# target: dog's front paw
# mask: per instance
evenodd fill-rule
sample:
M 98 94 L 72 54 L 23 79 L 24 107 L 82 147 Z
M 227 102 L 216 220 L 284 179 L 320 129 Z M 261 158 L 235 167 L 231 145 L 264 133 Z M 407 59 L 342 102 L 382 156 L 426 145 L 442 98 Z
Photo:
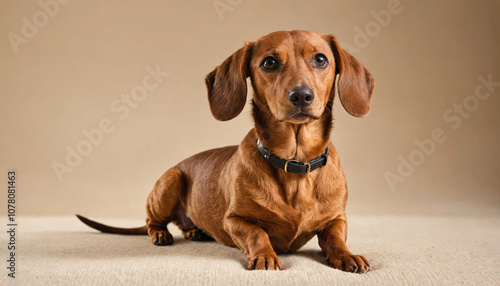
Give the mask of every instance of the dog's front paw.
M 364 256 L 360 255 L 354 255 L 350 253 L 346 253 L 338 255 L 332 255 L 327 258 L 328 264 L 336 269 L 348 272 L 359 273 L 364 273 L 369 271 L 371 267 L 370 263 L 368 261 Z
M 248 270 L 282 270 L 282 264 L 278 257 L 274 254 L 270 254 L 268 255 L 260 255 L 253 258 L 249 260 Z
M 151 231 L 150 236 L 151 234 L 152 241 L 154 245 L 161 246 L 172 245 L 174 241 L 172 235 L 167 231 L 169 230 L 164 231 L 156 230 L 155 231 Z

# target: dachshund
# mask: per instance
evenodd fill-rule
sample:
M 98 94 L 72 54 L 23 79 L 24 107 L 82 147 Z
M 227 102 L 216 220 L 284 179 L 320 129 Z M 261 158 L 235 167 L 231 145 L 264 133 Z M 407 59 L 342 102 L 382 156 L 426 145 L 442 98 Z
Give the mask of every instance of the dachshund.
M 211 113 L 217 120 L 227 121 L 240 114 L 247 102 L 247 80 L 249 76 L 254 94 L 251 103 L 254 126 L 239 145 L 209 150 L 193 156 L 166 171 L 156 183 L 147 200 L 147 213 L 146 226 L 126 229 L 107 226 L 77 215 L 86 224 L 105 233 L 132 234 L 150 234 L 153 244 L 161 246 L 173 244 L 173 238 L 166 226 L 172 221 L 182 230 L 184 238 L 195 241 L 213 239 L 224 245 L 238 247 L 247 257 L 249 270 L 282 270 L 283 266 L 276 254 L 295 252 L 317 234 L 321 250 L 330 266 L 347 272 L 364 273 L 370 269 L 370 264 L 364 256 L 352 254 L 346 245 L 347 227 L 345 208 L 348 195 L 346 181 L 337 152 L 330 139 L 333 122 L 332 107 L 337 83 L 338 95 L 345 110 L 354 117 L 364 117 L 369 114 L 374 84 L 372 74 L 350 54 L 341 48 L 334 36 L 304 31 L 279 31 L 267 35 L 255 41 L 249 41 L 207 75 L 205 80 Z

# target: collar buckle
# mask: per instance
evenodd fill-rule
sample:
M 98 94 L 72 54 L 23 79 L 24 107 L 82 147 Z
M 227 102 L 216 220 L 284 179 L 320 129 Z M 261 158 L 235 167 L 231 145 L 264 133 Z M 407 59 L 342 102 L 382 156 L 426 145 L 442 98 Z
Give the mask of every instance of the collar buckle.
M 311 170 L 311 164 L 307 162 L 300 162 L 296 160 L 287 160 L 284 166 L 284 171 L 288 173 L 288 167 L 289 163 L 297 163 L 295 164 L 300 165 L 307 166 L 307 170 L 306 174 L 309 174 Z

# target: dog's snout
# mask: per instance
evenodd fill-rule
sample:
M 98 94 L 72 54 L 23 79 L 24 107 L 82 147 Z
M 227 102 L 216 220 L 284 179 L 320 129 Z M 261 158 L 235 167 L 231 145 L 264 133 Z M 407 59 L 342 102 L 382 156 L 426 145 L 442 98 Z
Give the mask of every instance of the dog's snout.
M 302 107 L 306 107 L 310 105 L 314 100 L 314 93 L 311 88 L 307 87 L 295 87 L 289 91 L 288 96 L 289 101 L 295 106 Z

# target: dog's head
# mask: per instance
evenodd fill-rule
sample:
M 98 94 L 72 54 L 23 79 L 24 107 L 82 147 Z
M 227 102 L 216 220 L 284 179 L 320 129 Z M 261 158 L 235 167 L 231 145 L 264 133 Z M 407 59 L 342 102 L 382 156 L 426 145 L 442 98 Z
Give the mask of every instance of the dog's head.
M 250 76 L 255 95 L 254 100 L 258 106 L 267 106 L 276 120 L 297 124 L 305 123 L 320 118 L 329 102 L 333 101 L 335 90 L 335 78 L 339 73 L 338 91 L 341 102 L 347 112 L 356 117 L 363 117 L 369 114 L 374 81 L 369 71 L 365 68 L 351 55 L 341 48 L 332 35 L 323 35 L 305 31 L 296 31 L 286 32 L 282 31 L 272 33 L 252 42 L 248 42 L 214 70 L 207 75 L 206 82 L 211 112 L 216 119 L 224 121 L 236 117 L 243 109 L 246 102 L 247 90 L 246 78 Z

